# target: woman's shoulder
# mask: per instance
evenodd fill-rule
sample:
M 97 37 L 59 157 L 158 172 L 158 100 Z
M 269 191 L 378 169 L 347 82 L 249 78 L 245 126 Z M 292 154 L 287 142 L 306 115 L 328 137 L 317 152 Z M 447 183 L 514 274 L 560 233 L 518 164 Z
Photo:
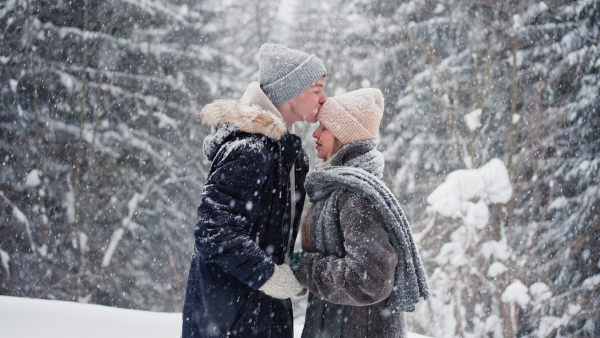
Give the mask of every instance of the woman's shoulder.
M 375 211 L 374 205 L 368 198 L 364 196 L 359 193 L 345 190 L 341 195 L 338 202 L 338 209 L 341 211 L 352 211 L 356 212 L 361 211 Z

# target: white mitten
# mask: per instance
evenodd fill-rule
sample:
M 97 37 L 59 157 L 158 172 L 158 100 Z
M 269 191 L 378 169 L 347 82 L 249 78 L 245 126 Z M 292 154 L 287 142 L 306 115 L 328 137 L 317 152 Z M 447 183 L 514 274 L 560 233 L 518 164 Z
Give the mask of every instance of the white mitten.
M 303 291 L 303 287 L 297 280 L 288 264 L 284 264 L 280 265 L 276 265 L 273 274 L 259 290 L 272 297 L 280 299 L 286 299 L 296 295 Z

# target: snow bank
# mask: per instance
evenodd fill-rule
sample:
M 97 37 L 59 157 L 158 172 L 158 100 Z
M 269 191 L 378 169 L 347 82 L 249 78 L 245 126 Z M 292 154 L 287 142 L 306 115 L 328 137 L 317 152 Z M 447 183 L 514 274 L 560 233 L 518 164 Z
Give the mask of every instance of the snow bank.
M 181 313 L 161 313 L 133 310 L 70 302 L 0 296 L 0 337 L 22 338 L 35 337 L 58 338 L 74 338 L 78 337 L 97 338 L 124 338 L 139 337 L 152 338 L 179 337 L 181 332 Z
M 104 306 L 61 301 L 0 296 L 0 337 L 21 338 L 39 337 L 50 338 L 132 338 L 137 337 L 156 338 L 181 337 L 181 313 L 163 313 L 124 309 Z M 295 337 L 300 337 L 305 317 L 295 318 L 294 325 Z M 409 332 L 408 338 L 425 338 L 427 337 Z

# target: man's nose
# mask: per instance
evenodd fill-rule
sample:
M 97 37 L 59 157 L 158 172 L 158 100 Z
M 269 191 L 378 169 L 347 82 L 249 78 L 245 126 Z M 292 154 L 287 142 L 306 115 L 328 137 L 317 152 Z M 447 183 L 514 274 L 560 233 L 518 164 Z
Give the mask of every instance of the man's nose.
M 320 100 L 319 101 L 320 104 L 324 104 L 326 102 L 327 98 L 324 92 L 321 96 Z

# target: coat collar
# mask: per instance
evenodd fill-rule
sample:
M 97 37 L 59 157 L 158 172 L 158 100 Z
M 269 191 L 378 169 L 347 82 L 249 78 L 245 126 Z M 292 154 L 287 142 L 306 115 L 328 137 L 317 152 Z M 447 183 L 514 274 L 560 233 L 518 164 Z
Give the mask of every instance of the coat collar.
M 234 132 L 238 131 L 263 135 L 276 141 L 280 140 L 286 132 L 286 126 L 279 112 L 262 91 L 258 83 L 254 82 L 249 85 L 241 100 L 217 100 L 205 106 L 200 113 L 201 122 L 205 125 L 210 126 L 213 130 L 212 134 L 207 136 L 204 141 L 204 152 L 208 159 L 212 159 L 225 140 Z
M 344 145 L 331 159 L 329 163 L 330 166 L 346 166 L 360 168 L 379 178 L 383 178 L 384 160 L 383 155 L 376 148 L 379 143 L 375 140 L 365 140 L 363 141 L 357 141 Z
M 263 92 L 258 82 L 251 82 L 240 100 L 217 100 L 205 106 L 200 113 L 202 123 L 214 127 L 219 127 L 220 125 L 229 124 L 233 126 L 236 130 L 253 133 L 259 133 L 278 141 L 286 131 L 284 120 L 281 114 Z
M 285 123 L 285 121 L 279 110 L 277 109 L 263 91 L 258 82 L 253 82 L 249 84 L 240 101 L 243 104 L 251 105 L 255 105 L 260 107 L 264 110 L 270 112 L 275 116 Z M 295 133 L 293 124 L 289 130 L 291 133 Z
M 251 82 L 247 87 L 245 91 L 240 100 L 241 103 L 247 105 L 254 105 L 259 107 L 266 111 L 270 112 L 276 117 L 283 121 L 284 119 L 279 111 L 268 98 L 261 88 L 259 82 Z
M 213 133 L 205 138 L 204 143 L 204 152 L 208 159 L 212 159 L 223 142 L 233 133 L 238 131 L 263 135 L 276 141 L 280 141 L 287 132 L 286 126 L 280 113 L 277 109 L 266 96 L 257 82 L 253 82 L 248 87 L 240 100 L 217 100 L 205 106 L 200 113 L 201 121 L 204 125 L 212 127 Z
M 359 141 L 350 143 L 343 146 L 338 152 L 334 154 L 330 160 L 330 165 L 335 166 L 339 166 L 346 165 L 350 161 L 355 158 L 365 154 L 374 149 L 376 149 L 377 144 L 377 140 L 368 140 L 364 141 Z

